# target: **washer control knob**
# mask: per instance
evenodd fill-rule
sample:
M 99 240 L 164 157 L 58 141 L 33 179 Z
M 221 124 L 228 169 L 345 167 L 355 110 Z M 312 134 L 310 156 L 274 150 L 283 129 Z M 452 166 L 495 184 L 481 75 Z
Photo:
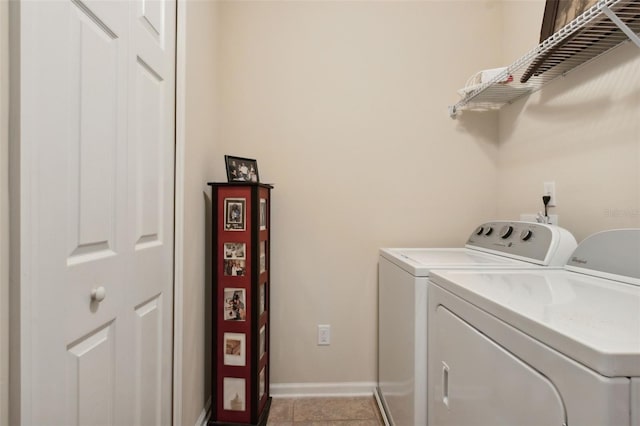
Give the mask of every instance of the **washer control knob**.
M 523 241 L 527 241 L 528 240 L 533 236 L 533 232 L 531 230 L 527 229 L 525 230 L 523 230 L 520 235 L 520 239 Z
M 486 228 L 484 232 L 484 235 L 487 236 L 491 235 L 493 231 L 493 228 L 490 226 Z
M 512 234 L 513 230 L 513 226 L 507 225 L 502 228 L 500 232 L 500 236 L 502 239 L 506 239 Z
M 477 228 L 475 232 L 476 235 L 482 235 L 482 234 L 484 230 L 485 229 L 481 226 Z

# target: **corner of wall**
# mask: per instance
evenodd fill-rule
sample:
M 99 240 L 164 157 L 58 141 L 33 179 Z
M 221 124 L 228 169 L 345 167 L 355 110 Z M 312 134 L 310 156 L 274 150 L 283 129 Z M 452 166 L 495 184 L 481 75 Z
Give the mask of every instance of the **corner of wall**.
M 24 402 L 21 395 L 21 380 L 20 359 L 23 347 L 20 338 L 21 329 L 20 268 L 20 183 L 20 115 L 20 30 L 21 2 L 14 1 L 6 2 L 0 1 L 0 6 L 4 7 L 3 11 L 5 20 L 0 27 L 5 31 L 1 37 L 7 37 L 1 49 L 5 66 L 2 72 L 8 72 L 2 80 L 7 91 L 3 95 L 5 99 L 9 99 L 6 115 L 7 125 L 0 128 L 8 129 L 8 133 L 3 135 L 6 139 L 6 150 L 8 165 L 8 174 L 4 176 L 3 188 L 0 192 L 6 205 L 6 217 L 2 231 L 8 232 L 9 239 L 5 242 L 8 255 L 2 258 L 7 264 L 9 271 L 4 277 L 9 304 L 8 323 L 8 358 L 9 365 L 8 382 L 8 408 L 9 424 L 22 424 L 21 408 Z
M 212 309 L 206 304 L 208 287 L 207 219 L 206 200 L 208 191 L 207 182 L 213 180 L 212 169 L 214 164 L 211 160 L 216 136 L 216 120 L 215 79 L 217 55 L 217 17 L 218 2 L 199 2 L 178 0 L 177 102 L 176 211 L 176 286 L 180 286 L 176 294 L 176 320 L 180 316 L 181 325 L 176 321 L 176 353 L 180 352 L 177 368 L 181 370 L 175 397 L 181 401 L 174 403 L 174 423 L 188 425 L 199 424 L 208 410 L 208 401 L 211 397 L 210 367 L 211 338 L 208 324 Z
M 8 2 L 1 1 L 0 6 L 0 425 L 9 424 L 8 412 L 9 406 L 9 315 L 9 275 L 8 271 L 9 261 L 9 224 L 8 220 L 9 212 L 8 140 L 9 108 L 9 59 Z

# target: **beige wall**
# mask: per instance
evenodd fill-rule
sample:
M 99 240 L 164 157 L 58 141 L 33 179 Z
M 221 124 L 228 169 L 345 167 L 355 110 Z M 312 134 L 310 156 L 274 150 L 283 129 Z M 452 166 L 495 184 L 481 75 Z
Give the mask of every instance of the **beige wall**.
M 210 367 L 208 363 L 211 349 L 210 331 L 210 283 L 208 249 L 210 242 L 209 213 L 210 192 L 206 183 L 212 179 L 216 168 L 224 167 L 212 155 L 216 142 L 216 125 L 215 100 L 217 96 L 215 85 L 216 81 L 216 1 L 187 0 L 185 4 L 186 59 L 185 116 L 185 137 L 184 154 L 185 162 L 183 191 L 184 195 L 184 226 L 183 303 L 182 394 L 177 397 L 182 399 L 182 425 L 195 425 L 210 396 Z
M 272 221 L 271 383 L 276 384 L 350 382 L 370 384 L 377 380 L 377 261 L 379 246 L 452 246 L 462 244 L 475 223 L 495 216 L 497 175 L 497 115 L 467 116 L 464 123 L 448 118 L 447 105 L 456 101 L 456 90 L 476 69 L 492 67 L 500 58 L 501 4 L 481 1 L 431 2 L 230 1 L 221 3 L 219 80 L 220 88 L 220 135 L 215 147 L 215 165 L 222 165 L 224 153 L 258 159 L 261 182 L 274 183 Z M 332 325 L 332 344 L 328 347 L 316 346 L 316 324 Z M 215 179 L 225 180 L 224 170 L 216 168 Z
M 552 83 L 530 97 L 501 110 L 500 117 L 499 182 L 500 193 L 498 204 L 500 216 L 516 218 L 522 213 L 538 212 L 542 209 L 541 195 L 544 181 L 555 181 L 558 203 L 550 212 L 559 214 L 561 226 L 566 227 L 580 240 L 597 231 L 621 227 L 640 227 L 640 119 L 640 59 L 638 47 L 629 43 Z M 519 8 L 505 8 L 505 20 L 517 19 L 519 31 L 511 31 L 510 43 L 519 47 L 523 53 L 538 42 L 539 19 L 532 20 L 528 29 Z M 541 17 L 544 1 L 537 2 Z
M 9 101 L 8 90 L 9 86 L 8 73 L 8 2 L 0 0 L 0 425 L 8 425 L 8 359 L 9 355 L 8 342 L 9 324 L 8 308 L 9 288 L 8 261 L 9 254 L 8 249 L 9 238 L 8 209 L 8 113 Z

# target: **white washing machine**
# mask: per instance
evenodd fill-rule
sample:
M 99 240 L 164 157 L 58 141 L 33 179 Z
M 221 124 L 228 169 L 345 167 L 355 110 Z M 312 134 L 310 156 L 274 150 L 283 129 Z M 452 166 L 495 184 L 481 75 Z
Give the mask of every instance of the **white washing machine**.
M 428 321 L 429 359 L 429 426 L 492 425 L 640 426 L 640 228 L 598 233 L 584 240 L 576 249 L 564 270 L 494 271 L 436 271 L 430 276 Z
M 495 221 L 478 226 L 470 236 L 464 248 L 393 248 L 380 250 L 379 265 L 379 306 L 378 381 L 376 396 L 387 423 L 399 426 L 422 426 L 427 424 L 427 283 L 431 271 L 442 269 L 513 269 L 562 268 L 577 245 L 575 239 L 568 231 L 558 227 L 528 222 Z

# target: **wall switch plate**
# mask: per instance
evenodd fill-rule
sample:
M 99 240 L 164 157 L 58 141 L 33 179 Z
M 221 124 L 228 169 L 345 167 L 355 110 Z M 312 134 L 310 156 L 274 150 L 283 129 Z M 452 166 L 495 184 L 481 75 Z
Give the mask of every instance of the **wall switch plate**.
M 320 345 L 330 345 L 331 333 L 330 325 L 318 325 L 318 340 L 317 344 Z
M 551 197 L 549 203 L 548 202 L 548 207 L 553 207 L 557 206 L 556 190 L 555 186 L 555 182 L 544 182 L 543 185 L 543 195 L 548 195 Z

